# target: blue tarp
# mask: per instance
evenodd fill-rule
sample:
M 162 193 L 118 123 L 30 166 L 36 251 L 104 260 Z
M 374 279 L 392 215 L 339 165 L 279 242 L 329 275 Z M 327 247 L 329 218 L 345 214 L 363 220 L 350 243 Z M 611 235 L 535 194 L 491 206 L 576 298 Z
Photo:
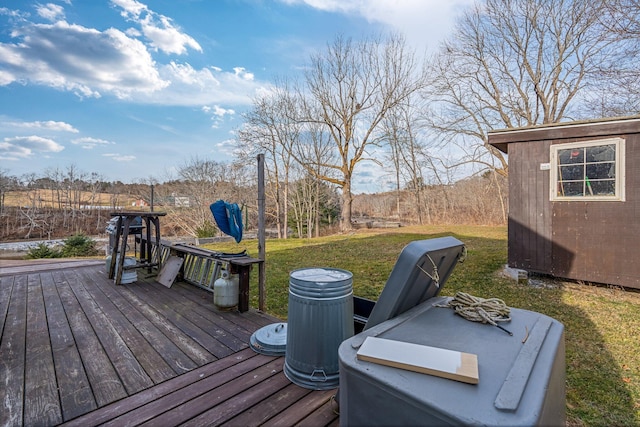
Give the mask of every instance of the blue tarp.
M 238 244 L 242 239 L 242 214 L 241 210 L 237 204 L 231 204 L 221 200 L 219 200 L 209 206 L 218 227 L 222 232 L 233 237 Z

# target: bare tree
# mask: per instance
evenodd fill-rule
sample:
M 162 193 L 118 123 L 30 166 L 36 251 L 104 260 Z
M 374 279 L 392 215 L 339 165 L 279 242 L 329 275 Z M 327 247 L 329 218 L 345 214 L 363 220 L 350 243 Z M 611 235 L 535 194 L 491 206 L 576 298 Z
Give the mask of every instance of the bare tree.
M 417 223 L 423 224 L 425 213 L 430 223 L 429 209 L 424 209 L 425 200 L 423 192 L 425 181 L 423 166 L 429 156 L 424 145 L 426 141 L 424 137 L 420 140 L 420 124 L 418 119 L 419 111 L 410 101 L 401 104 L 390 113 L 383 122 L 386 136 L 389 142 L 391 162 L 394 166 L 396 183 L 396 205 L 398 219 L 401 219 L 401 189 L 406 188 L 412 192 L 415 198 L 413 205 L 416 209 Z
M 103 186 L 104 176 L 96 172 L 92 172 L 89 177 L 87 182 L 85 183 L 88 194 L 87 204 L 84 207 L 94 212 L 95 224 L 95 230 L 101 229 L 107 221 L 108 217 L 103 217 L 103 212 L 100 206 L 101 204 L 101 198 L 100 196 L 104 190 Z
M 89 200 L 85 200 L 85 191 L 90 184 L 86 183 L 90 176 L 87 173 L 79 169 L 74 163 L 67 165 L 64 171 L 57 167 L 45 170 L 43 177 L 39 179 L 39 185 L 42 190 L 48 190 L 50 199 L 51 208 L 56 208 L 56 212 L 49 212 L 49 215 L 56 216 L 62 216 L 63 227 L 68 230 L 78 231 L 80 226 L 80 221 L 85 215 L 82 209 L 83 205 L 89 203 Z
M 24 204 L 19 208 L 20 218 L 20 230 L 26 230 L 26 234 L 22 237 L 26 239 L 31 238 L 34 231 L 38 229 L 42 231 L 45 228 L 41 206 L 41 198 L 42 190 L 36 183 L 38 179 L 35 173 L 29 173 L 23 175 L 21 178 L 23 185 L 26 190 L 25 195 L 28 201 L 28 204 Z M 39 237 L 43 237 L 41 232 Z
M 318 164 L 318 158 L 296 157 L 297 161 L 311 174 L 322 180 L 338 186 L 342 191 L 341 214 L 341 227 L 342 231 L 351 229 L 352 189 L 352 179 L 358 162 L 370 160 L 367 149 L 380 142 L 380 123 L 390 110 L 424 86 L 423 70 L 418 65 L 412 52 L 407 51 L 403 37 L 392 35 L 385 39 L 368 39 L 357 42 L 338 36 L 333 43 L 328 45 L 326 51 L 312 56 L 309 70 L 305 73 L 306 91 L 302 94 L 305 110 L 302 120 L 308 123 L 321 124 L 330 136 L 335 154 L 335 162 Z M 322 167 L 327 173 L 319 172 L 318 166 Z
M 508 175 L 508 164 L 503 154 L 487 143 L 486 132 L 493 129 L 553 123 L 572 117 L 582 94 L 586 93 L 600 69 L 600 64 L 608 62 L 612 54 L 610 33 L 602 26 L 602 18 L 608 13 L 605 0 L 582 1 L 566 0 L 484 0 L 462 15 L 451 38 L 444 43 L 432 62 L 430 87 L 426 94 L 432 103 L 429 117 L 433 128 L 440 132 L 444 142 L 456 140 L 464 151 L 464 160 L 480 163 L 504 176 Z
M 17 187 L 17 178 L 13 176 L 10 176 L 7 169 L 0 169 L 0 218 L 4 214 L 5 200 L 5 196 L 7 192 Z
M 330 213 L 332 200 L 333 187 L 308 173 L 304 168 L 296 164 L 295 169 L 297 178 L 292 184 L 292 191 L 290 199 L 291 209 L 290 208 L 292 222 L 295 226 L 296 233 L 300 238 L 307 237 L 305 238 L 319 237 L 321 220 L 331 222 Z
M 163 208 L 171 218 L 174 227 L 182 232 L 195 237 L 203 237 L 214 229 L 214 220 L 209 208 L 210 204 L 214 202 L 219 198 L 226 198 L 227 194 L 221 191 L 223 186 L 222 184 L 228 175 L 228 165 L 208 159 L 195 156 L 185 161 L 178 167 L 176 172 L 180 180 L 174 181 L 169 188 L 171 193 L 163 192 Z
M 275 201 L 275 219 L 278 238 L 287 238 L 288 203 L 291 165 L 293 161 L 290 148 L 299 137 L 301 130 L 301 123 L 294 121 L 296 105 L 287 81 L 278 81 L 270 93 L 254 99 L 252 109 L 243 115 L 245 122 L 243 128 L 238 131 L 239 155 L 246 159 L 253 158 L 259 153 L 265 153 L 265 159 L 267 176 L 271 198 Z
M 608 8 L 608 13 L 602 16 L 602 24 L 615 40 L 612 50 L 612 55 L 608 62 L 603 61 L 600 65 L 601 78 L 597 80 L 595 89 L 587 96 L 583 108 L 585 115 L 595 112 L 603 116 L 615 116 L 634 115 L 640 113 L 640 70 L 637 65 L 640 60 L 640 0 L 608 0 L 606 4 Z
M 331 176 L 332 170 L 326 165 L 335 163 L 336 158 L 333 141 L 329 134 L 325 132 L 324 125 L 316 122 L 308 122 L 298 141 L 292 145 L 293 157 L 297 159 L 303 159 L 308 163 L 299 165 L 304 170 L 298 175 L 302 177 L 298 181 L 298 196 L 300 192 L 300 185 L 308 187 L 304 193 L 308 196 L 306 222 L 314 221 L 307 228 L 308 237 L 312 237 L 312 231 L 315 230 L 315 236 L 318 237 L 320 233 L 320 222 L 321 212 L 325 198 L 326 182 L 319 177 Z
M 46 169 L 44 174 L 45 178 L 49 180 L 49 188 L 51 195 L 51 201 L 54 207 L 60 210 L 64 209 L 63 208 L 63 202 L 62 197 L 64 174 L 58 167 Z
M 315 223 L 313 217 L 315 213 L 313 201 L 314 197 L 314 186 L 318 181 L 306 173 L 305 176 L 304 169 L 297 165 L 296 169 L 302 169 L 297 171 L 300 178 L 296 180 L 292 183 L 292 189 L 291 196 L 289 200 L 290 205 L 291 221 L 294 225 L 295 229 L 295 233 L 299 238 L 312 237 L 313 228 Z

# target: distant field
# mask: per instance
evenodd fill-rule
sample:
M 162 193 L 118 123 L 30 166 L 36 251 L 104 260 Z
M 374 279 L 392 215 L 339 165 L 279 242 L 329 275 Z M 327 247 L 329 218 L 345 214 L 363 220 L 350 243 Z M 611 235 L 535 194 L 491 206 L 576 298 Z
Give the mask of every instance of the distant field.
M 33 190 L 31 191 L 11 191 L 4 194 L 4 205 L 8 207 L 17 206 L 35 206 L 39 208 L 58 208 L 59 202 L 64 205 L 69 202 L 69 198 L 63 195 L 58 201 L 58 196 L 55 191 L 47 190 Z M 81 205 L 102 206 L 108 207 L 112 205 L 112 201 L 113 195 L 108 193 L 98 193 L 93 196 L 91 192 L 84 191 L 80 193 Z M 131 206 L 135 199 L 125 195 L 118 195 L 116 200 L 118 206 Z

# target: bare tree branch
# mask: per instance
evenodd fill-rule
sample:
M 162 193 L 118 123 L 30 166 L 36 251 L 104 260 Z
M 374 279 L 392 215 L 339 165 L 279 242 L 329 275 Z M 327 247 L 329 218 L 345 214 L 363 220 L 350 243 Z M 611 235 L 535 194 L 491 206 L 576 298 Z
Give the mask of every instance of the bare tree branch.
M 602 18 L 607 12 L 606 1 L 577 2 L 570 0 L 485 0 L 464 14 L 459 21 L 453 36 L 446 42 L 435 56 L 430 71 L 431 83 L 425 95 L 431 103 L 428 118 L 433 129 L 445 137 L 455 139 L 461 136 L 472 136 L 464 142 L 484 148 L 471 158 L 495 169 L 500 174 L 506 176 L 508 172 L 507 161 L 503 154 L 487 143 L 486 134 L 489 130 L 559 122 L 577 113 L 580 96 L 593 86 L 600 69 L 599 65 L 611 58 L 612 39 L 609 32 L 603 31 Z

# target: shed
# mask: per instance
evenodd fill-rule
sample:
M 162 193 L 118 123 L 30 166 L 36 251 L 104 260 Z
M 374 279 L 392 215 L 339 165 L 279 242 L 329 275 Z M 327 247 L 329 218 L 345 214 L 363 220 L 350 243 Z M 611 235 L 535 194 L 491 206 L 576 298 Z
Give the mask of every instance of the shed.
M 557 277 L 636 288 L 640 288 L 640 264 L 636 257 L 640 250 L 640 168 L 634 165 L 640 164 L 640 116 L 563 123 L 494 131 L 488 134 L 489 144 L 508 154 L 509 175 L 508 266 Z

